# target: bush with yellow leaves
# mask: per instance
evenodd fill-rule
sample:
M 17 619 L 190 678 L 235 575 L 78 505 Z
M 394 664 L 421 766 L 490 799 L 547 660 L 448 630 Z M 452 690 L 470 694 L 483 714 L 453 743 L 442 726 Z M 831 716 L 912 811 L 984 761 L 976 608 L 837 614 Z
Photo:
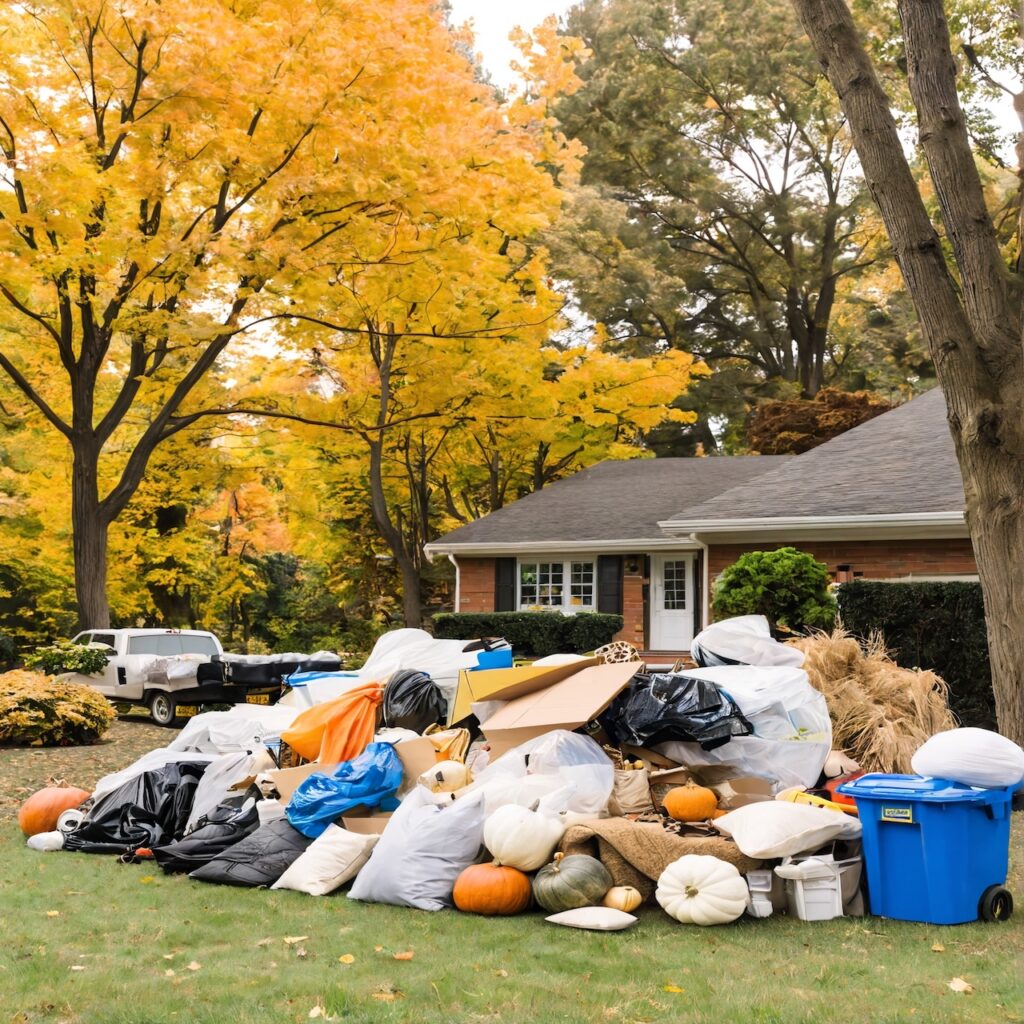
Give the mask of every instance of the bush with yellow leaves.
M 63 746 L 87 744 L 97 742 L 116 718 L 115 711 L 106 699 L 89 686 L 78 684 L 61 677 L 48 677 L 40 673 L 16 669 L 0 675 L 0 744 L 35 746 Z

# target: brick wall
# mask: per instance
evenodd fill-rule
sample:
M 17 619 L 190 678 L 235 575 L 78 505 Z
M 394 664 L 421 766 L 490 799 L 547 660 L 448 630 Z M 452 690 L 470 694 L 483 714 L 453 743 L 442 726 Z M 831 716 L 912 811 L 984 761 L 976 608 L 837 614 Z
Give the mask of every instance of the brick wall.
M 975 574 L 977 568 L 970 540 L 965 538 L 923 540 L 796 541 L 772 543 L 712 544 L 709 550 L 709 574 L 711 580 L 746 551 L 769 550 L 789 545 L 808 553 L 828 565 L 829 570 L 834 574 L 838 565 L 849 565 L 852 573 L 862 573 L 865 579 L 884 579 L 913 575 Z
M 459 558 L 460 582 L 460 603 L 458 612 L 486 612 L 494 610 L 495 588 L 495 558 Z

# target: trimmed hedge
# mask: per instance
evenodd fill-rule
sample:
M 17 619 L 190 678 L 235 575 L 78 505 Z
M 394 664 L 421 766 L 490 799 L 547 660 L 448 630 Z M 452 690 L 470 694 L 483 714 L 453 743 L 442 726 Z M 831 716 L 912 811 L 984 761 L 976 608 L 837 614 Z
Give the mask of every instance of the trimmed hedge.
M 486 613 L 444 613 L 436 615 L 433 620 L 434 636 L 439 639 L 475 639 L 483 637 L 503 637 L 512 645 L 515 656 L 540 657 L 555 653 L 579 653 L 590 651 L 607 643 L 622 629 L 624 621 L 622 615 L 589 613 L 566 615 L 555 612 L 490 612 Z
M 97 743 L 117 716 L 106 698 L 91 687 L 60 677 L 47 677 L 39 673 L 21 670 L 0 674 L 0 744 L 35 746 L 64 746 Z
M 839 613 L 844 627 L 851 633 L 864 637 L 873 631 L 880 631 L 892 655 L 899 665 L 933 670 L 947 681 L 950 687 L 950 704 L 962 725 L 996 729 L 996 720 L 981 585 L 974 582 L 884 582 L 859 580 L 837 587 Z

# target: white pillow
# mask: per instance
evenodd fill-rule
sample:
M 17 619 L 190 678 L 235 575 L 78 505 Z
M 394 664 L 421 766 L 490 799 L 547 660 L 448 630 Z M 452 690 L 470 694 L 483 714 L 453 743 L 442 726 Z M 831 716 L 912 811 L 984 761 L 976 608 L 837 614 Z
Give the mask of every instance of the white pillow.
M 746 805 L 714 820 L 715 827 L 725 834 L 731 836 L 742 853 L 755 859 L 773 859 L 815 850 L 836 839 L 853 839 L 861 837 L 862 827 L 858 819 L 844 813 L 807 804 L 799 804 L 786 801 L 766 801 Z
M 375 834 L 364 835 L 351 832 L 332 824 L 299 856 L 271 888 L 293 890 L 315 895 L 326 895 L 353 878 L 367 861 L 380 836 Z
M 978 728 L 959 728 L 936 734 L 924 743 L 913 756 L 911 764 L 914 772 L 926 776 L 950 780 L 969 786 L 984 788 L 997 788 L 1015 785 L 1024 779 L 1024 749 L 1011 740 L 994 732 Z
M 630 927 L 638 921 L 635 916 L 613 908 L 591 906 L 566 911 L 546 917 L 546 921 L 563 926 L 582 929 L 602 931 L 619 931 Z

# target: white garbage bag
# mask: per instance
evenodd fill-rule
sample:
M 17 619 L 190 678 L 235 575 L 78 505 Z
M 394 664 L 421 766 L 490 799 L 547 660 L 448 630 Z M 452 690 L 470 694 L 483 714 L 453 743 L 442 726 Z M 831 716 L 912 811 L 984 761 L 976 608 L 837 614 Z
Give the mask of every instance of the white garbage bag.
M 691 655 L 698 665 L 708 667 L 736 665 L 801 667 L 804 660 L 804 652 L 779 642 L 772 638 L 767 618 L 761 615 L 748 615 L 730 618 L 712 623 L 698 634 L 691 643 Z
M 1024 749 L 1011 740 L 997 733 L 980 728 L 964 727 L 941 732 L 928 739 L 914 754 L 911 763 L 914 772 L 924 776 L 946 779 L 969 786 L 981 788 L 998 788 L 1016 785 L 1024 781 Z
M 286 706 L 280 702 L 274 705 L 239 704 L 226 711 L 206 712 L 191 718 L 168 748 L 177 751 L 194 751 L 217 755 L 249 750 L 261 745 L 278 743 L 283 732 L 287 730 L 302 711 L 302 707 Z
M 232 794 L 232 787 L 250 777 L 272 770 L 276 767 L 273 759 L 264 746 L 251 751 L 225 754 L 211 761 L 194 791 L 191 811 L 184 832 L 191 832 L 201 817 L 208 814 Z
M 386 903 L 433 911 L 451 908 L 454 885 L 460 873 L 477 860 L 481 850 L 485 810 L 482 794 L 471 795 L 441 804 L 434 803 L 432 794 L 417 786 L 404 799 L 389 821 L 368 861 L 356 877 L 348 897 L 360 901 Z
M 732 737 L 726 744 L 706 751 L 697 743 L 670 741 L 657 745 L 655 749 L 681 764 L 691 767 L 723 765 L 734 769 L 737 776 L 752 775 L 769 779 L 776 791 L 793 786 L 811 787 L 816 784 L 831 750 L 832 737 L 831 722 L 824 696 L 810 685 L 806 672 L 796 667 L 728 666 L 687 670 L 687 674 L 711 681 L 733 699 L 754 730 L 753 735 Z

